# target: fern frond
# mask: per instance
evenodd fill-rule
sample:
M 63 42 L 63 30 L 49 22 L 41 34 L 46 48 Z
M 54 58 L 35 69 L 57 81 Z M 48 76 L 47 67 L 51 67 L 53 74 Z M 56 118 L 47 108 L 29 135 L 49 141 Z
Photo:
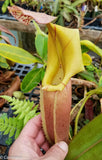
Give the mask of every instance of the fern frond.
M 18 116 L 16 117 L 20 120 L 24 119 L 22 120 L 24 120 L 24 126 L 28 121 L 29 120 L 35 116 L 39 114 L 39 112 L 37 112 L 38 105 L 37 104 L 34 108 L 34 102 L 30 102 L 29 100 L 25 101 L 27 100 L 19 100 L 14 97 L 13 98 L 9 96 L 3 95 L 4 96 L 0 96 L 2 98 L 3 98 L 9 102 L 12 107 L 11 108 L 13 111 L 14 109 L 14 114 Z
M 12 97 L 4 95 L 2 96 L 0 96 L 2 98 L 3 98 L 9 102 L 12 107 L 13 105 L 12 110 L 16 110 L 18 111 L 14 113 L 17 114 L 25 110 L 30 110 L 34 105 L 34 104 L 33 100 L 31 103 L 28 99 L 27 102 L 25 99 L 24 101 L 22 100 L 17 99 L 14 97 Z M 28 108 L 29 108 L 30 109 L 28 109 Z
M 11 108 L 13 111 L 14 109 L 14 114 L 17 116 L 12 118 L 11 117 L 9 118 L 8 119 L 6 115 L 3 119 L 1 116 L 0 121 L 0 131 L 5 135 L 9 134 L 9 137 L 13 137 L 11 136 L 15 135 L 15 140 L 18 137 L 21 131 L 25 125 L 30 119 L 39 114 L 39 112 L 37 112 L 38 105 L 37 104 L 34 108 L 34 102 L 30 102 L 29 100 L 25 101 L 27 100 L 22 101 L 24 100 L 19 100 L 13 97 L 13 98 L 9 96 L 3 95 L 4 96 L 0 96 L 2 98 L 3 98 L 9 102 L 12 107 Z
M 34 102 L 30 102 L 29 100 L 25 101 L 27 100 L 22 101 L 24 100 L 19 100 L 14 97 L 13 98 L 8 96 L 2 95 L 4 96 L 0 96 L 1 97 L 8 101 L 12 107 L 12 108 L 10 109 L 15 110 L 14 113 L 15 115 L 19 115 L 19 119 L 23 119 L 33 108 L 34 104 Z
M 0 131 L 4 132 L 3 133 L 3 135 L 5 135 L 9 134 L 9 138 L 13 136 L 15 133 L 15 139 L 18 137 L 20 132 L 17 134 L 18 130 L 21 131 L 23 127 L 23 120 L 18 120 L 18 118 L 16 117 L 10 118 L 12 117 L 8 118 L 6 116 L 4 120 L 1 116 L 0 118 Z
M 38 115 L 40 113 L 38 112 L 36 113 L 38 106 L 37 104 L 33 109 L 34 110 L 32 110 L 25 116 L 24 121 L 24 126 L 32 117 L 33 119 L 34 115 Z

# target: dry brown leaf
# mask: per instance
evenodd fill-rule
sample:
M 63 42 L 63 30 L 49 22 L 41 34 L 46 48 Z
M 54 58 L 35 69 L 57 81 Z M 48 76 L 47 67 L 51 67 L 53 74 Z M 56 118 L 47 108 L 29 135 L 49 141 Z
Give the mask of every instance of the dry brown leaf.
M 6 28 L 4 26 L 0 25 L 0 31 L 4 32 L 10 35 L 14 38 L 16 44 L 16 39 L 14 35 Z
M 20 79 L 17 75 L 14 80 L 12 82 L 10 88 L 6 91 L 2 92 L 0 95 L 3 95 L 12 96 L 14 91 L 16 91 L 20 89 Z M 0 108 L 4 107 L 3 106 L 6 102 L 6 100 L 2 98 L 0 98 Z
M 4 39 L 6 43 L 10 44 L 11 46 L 11 44 L 8 37 L 1 35 L 0 34 L 0 38 Z

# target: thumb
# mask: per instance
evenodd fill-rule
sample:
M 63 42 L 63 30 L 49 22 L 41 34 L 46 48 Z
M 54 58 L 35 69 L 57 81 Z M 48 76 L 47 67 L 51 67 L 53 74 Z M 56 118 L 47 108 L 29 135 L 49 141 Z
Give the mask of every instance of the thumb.
M 64 160 L 64 157 L 65 159 L 67 152 L 68 154 L 68 145 L 63 141 L 59 141 L 61 142 L 57 143 L 50 148 L 44 156 L 43 158 L 47 160 Z

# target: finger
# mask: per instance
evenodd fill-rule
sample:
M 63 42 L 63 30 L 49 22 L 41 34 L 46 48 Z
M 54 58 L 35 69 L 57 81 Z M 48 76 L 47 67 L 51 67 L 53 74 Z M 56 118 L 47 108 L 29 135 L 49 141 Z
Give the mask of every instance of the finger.
M 68 151 L 68 146 L 65 142 L 61 141 L 62 142 L 57 143 L 49 149 L 47 153 L 44 155 L 42 159 L 51 160 L 64 160 L 66 155 Z
M 47 152 L 49 148 L 49 145 L 47 141 L 41 146 L 42 149 Z
M 36 137 L 35 142 L 36 140 L 36 142 L 39 146 L 40 148 L 41 146 L 45 141 L 46 140 L 42 129 L 41 129 Z
M 21 136 L 25 137 L 25 136 L 33 138 L 35 138 L 39 132 L 40 128 L 41 130 L 42 124 L 41 119 L 41 115 L 37 115 L 39 116 L 36 116 L 30 120 L 28 122 L 24 128 L 23 129 L 20 135 Z

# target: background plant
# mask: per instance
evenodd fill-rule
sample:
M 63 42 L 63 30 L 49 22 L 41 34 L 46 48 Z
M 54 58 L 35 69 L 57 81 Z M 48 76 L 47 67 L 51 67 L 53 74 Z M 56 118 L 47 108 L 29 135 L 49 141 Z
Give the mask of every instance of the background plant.
M 39 69 L 37 64 L 36 64 L 33 69 L 33 70 L 28 73 L 23 80 L 21 87 L 21 88 L 23 92 L 27 92 L 31 90 L 39 84 L 43 77 L 45 72 L 47 57 L 47 48 L 48 36 L 43 32 L 41 30 L 38 25 L 34 22 L 34 24 L 36 28 L 37 32 L 36 30 L 35 44 L 37 52 L 37 56 L 36 57 L 32 56 L 29 52 L 25 51 L 25 50 L 18 47 L 13 46 L 4 44 L 2 42 L 0 45 L 0 50 L 3 57 L 15 62 L 25 64 L 37 63 L 41 64 L 40 68 Z M 38 45 L 41 44 L 43 45 Z M 29 78 L 30 76 L 30 80 Z M 10 54 L 11 53 L 13 54 Z
M 0 133 L 1 131 L 3 135 L 5 135 L 9 134 L 8 138 L 9 137 L 10 138 L 14 136 L 14 139 L 16 139 L 19 135 L 21 131 L 25 125 L 30 119 L 39 114 L 39 112 L 37 112 L 38 108 L 38 105 L 35 105 L 33 101 L 31 102 L 28 100 L 20 100 L 13 97 L 13 98 L 9 96 L 0 96 L 2 98 L 3 98 L 9 102 L 12 107 L 11 108 L 14 112 L 13 111 L 14 116 L 12 117 L 8 117 L 6 113 L 6 116 L 4 113 L 0 118 Z
M 31 63 L 36 62 L 36 64 L 33 69 L 33 70 L 30 71 L 24 78 L 21 85 L 21 90 L 24 92 L 28 92 L 38 85 L 42 80 L 45 72 L 47 59 L 47 51 L 48 35 L 41 31 L 41 30 L 38 25 L 34 22 L 36 29 L 35 45 L 37 53 L 37 57 L 35 57 L 30 54 L 26 57 L 26 53 L 28 55 L 28 52 L 18 47 L 10 46 L 6 46 L 2 44 L 0 44 L 0 49 L 1 55 L 18 63 L 22 63 L 27 64 Z M 101 77 L 102 75 L 101 68 L 99 68 L 95 67 L 92 63 L 91 57 L 87 54 L 86 53 L 90 50 L 94 51 L 97 54 L 101 57 L 102 57 L 102 49 L 101 49 L 92 43 L 93 42 L 87 41 L 81 41 L 82 51 L 83 59 L 85 62 L 86 60 L 88 64 L 89 65 L 83 64 L 86 65 L 86 71 L 79 73 L 80 77 L 85 79 L 96 83 L 98 85 L 99 82 L 99 86 L 102 78 Z M 41 63 L 40 67 L 39 69 L 37 63 Z M 7 50 L 9 50 L 9 57 L 7 54 Z M 20 59 L 21 55 L 22 52 L 22 60 Z M 14 50 L 14 52 L 12 52 L 10 52 Z M 16 52 L 16 57 L 15 54 L 14 55 Z M 29 62 L 28 60 L 29 58 Z M 40 45 L 41 44 L 43 45 Z
M 23 7 L 27 8 L 31 10 L 37 11 L 40 12 L 38 11 L 45 12 L 51 14 L 52 6 L 54 1 L 52 0 L 44 1 L 46 0 L 20 0 L 22 1 L 18 0 L 5 0 L 3 6 L 2 7 L 2 11 L 4 14 L 7 10 L 7 7 L 10 5 L 11 6 L 15 4 L 17 4 Z
M 3 39 L 6 43 L 11 44 L 8 37 L 2 35 L 1 32 L 4 32 L 13 37 L 16 44 L 16 39 L 14 35 L 6 28 L 4 26 L 0 25 L 0 41 Z M 10 60 L 8 63 L 7 59 L 2 56 L 0 56 L 0 67 L 2 68 L 6 68 L 4 69 L 10 68 Z
M 94 0 L 75 0 L 77 1 L 71 0 L 47 0 L 49 1 L 41 0 L 9 0 L 5 0 L 3 5 L 2 6 L 2 11 L 4 14 L 7 10 L 7 8 L 9 5 L 12 6 L 15 4 L 29 10 L 37 11 L 38 12 L 42 12 L 46 13 L 50 15 L 54 15 L 58 17 L 57 23 L 63 26 L 68 25 L 70 26 L 68 27 L 81 27 L 79 26 L 84 25 L 84 17 L 87 17 L 96 18 L 97 15 L 99 15 L 101 19 L 102 9 L 102 1 Z M 99 18 L 98 16 L 97 18 Z
M 2 7 L 2 11 L 4 14 L 7 10 L 7 8 L 9 5 L 12 6 L 15 4 L 19 5 L 27 9 L 27 8 L 31 10 L 37 11 L 38 12 L 42 12 L 46 13 L 50 15 L 54 15 L 58 17 L 57 23 L 63 26 L 65 25 L 65 22 L 71 22 L 73 19 L 74 23 L 76 21 L 74 20 L 75 18 L 77 22 L 80 16 L 79 9 L 77 8 L 81 7 L 81 3 L 82 4 L 87 0 L 77 0 L 73 2 L 72 0 L 47 0 L 49 1 L 41 0 L 20 0 L 22 1 L 17 0 L 11 1 L 13 0 L 5 0 L 3 5 Z M 22 5 L 25 4 L 25 6 Z
M 97 84 L 97 86 L 101 86 L 102 84 L 102 79 L 101 81 L 102 77 L 102 71 L 101 66 L 102 68 L 101 64 L 102 54 L 102 49 L 95 45 L 91 42 L 87 40 L 83 40 L 82 42 L 81 40 L 82 54 L 87 53 L 89 53 L 90 50 L 97 54 L 99 57 L 100 55 L 100 62 L 99 66 L 94 66 L 96 65 L 93 61 L 93 64 L 91 60 L 90 62 L 90 59 L 91 57 L 87 59 L 89 62 L 89 64 L 84 66 L 86 66 L 85 68 L 87 69 L 83 72 L 79 73 L 80 77 L 93 82 Z M 84 58 L 85 61 L 86 56 L 82 58 Z
M 77 7 L 81 6 L 81 4 L 82 4 L 87 0 L 77 0 L 73 2 L 72 2 L 69 0 L 55 0 L 55 2 L 53 4 L 52 11 L 53 15 L 58 16 L 58 18 L 57 23 L 63 26 L 65 25 L 65 22 L 70 22 L 74 19 L 76 18 L 77 20 L 78 21 L 80 14 Z

